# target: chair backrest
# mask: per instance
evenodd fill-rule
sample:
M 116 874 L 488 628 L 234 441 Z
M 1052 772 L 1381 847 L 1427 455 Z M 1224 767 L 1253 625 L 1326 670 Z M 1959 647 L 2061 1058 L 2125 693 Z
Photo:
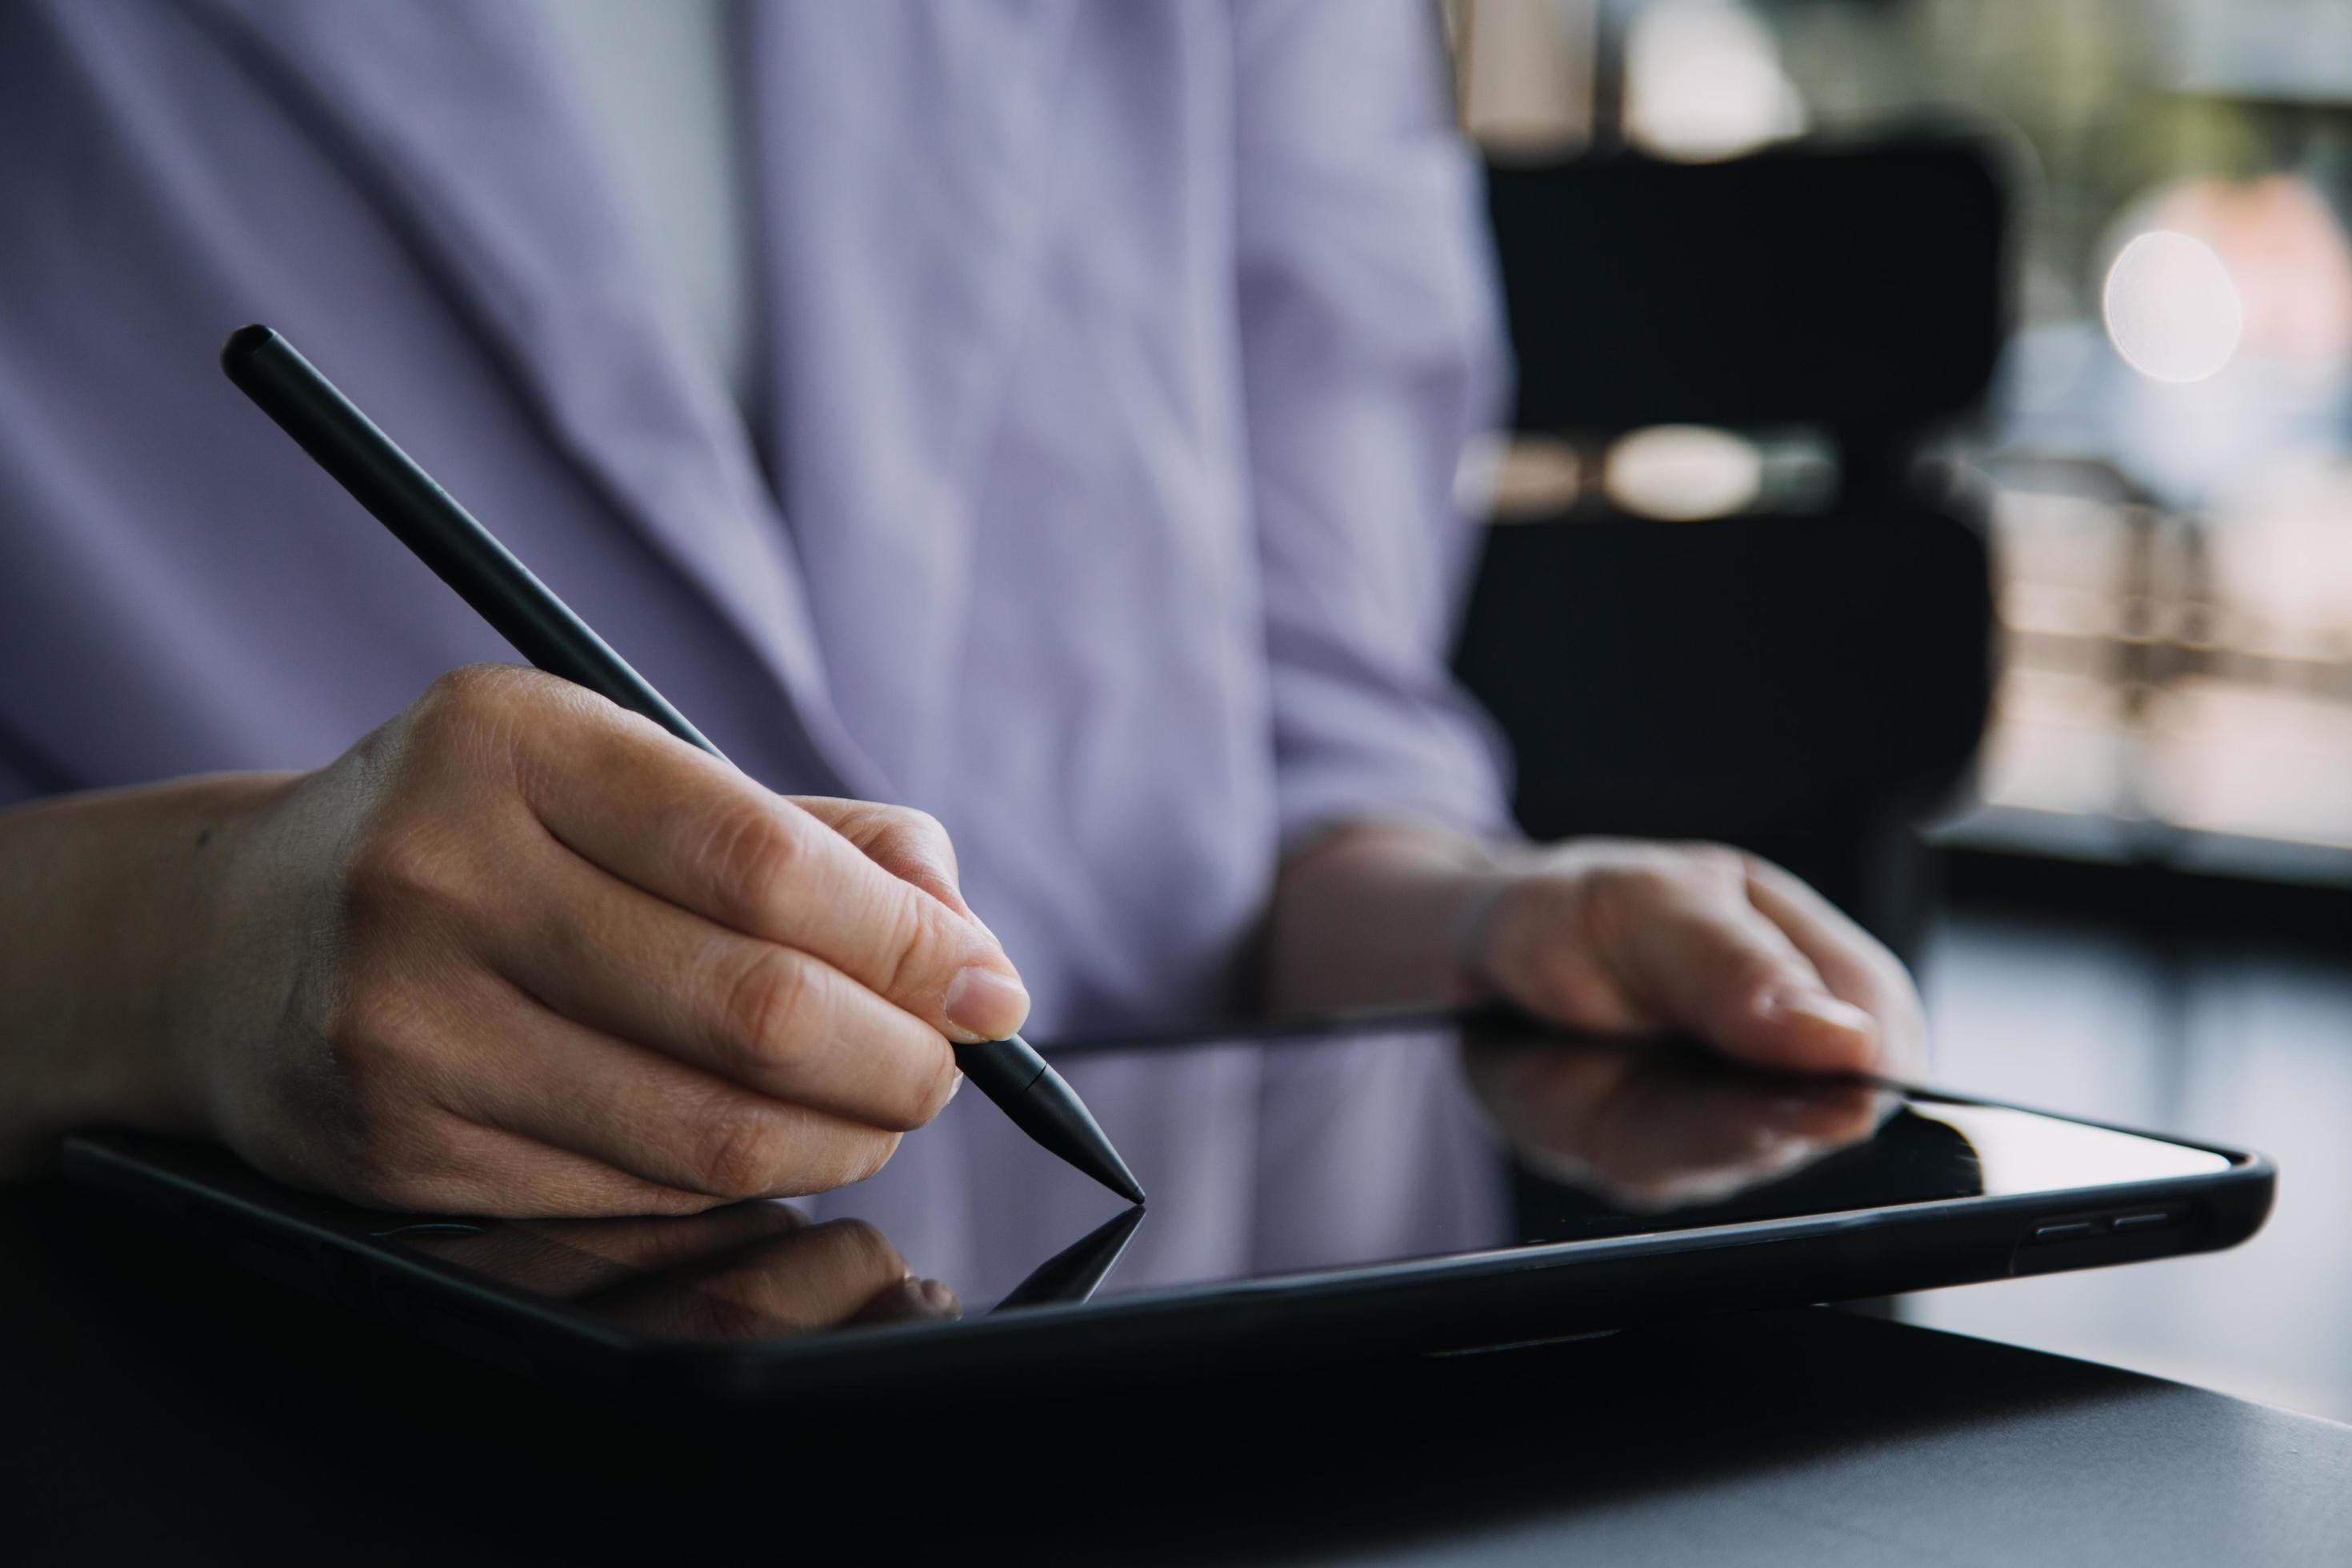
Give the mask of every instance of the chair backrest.
M 1675 164 L 1628 153 L 1532 166 L 1496 164 L 1488 170 L 1489 205 L 1519 370 L 1519 428 L 1605 436 L 1654 424 L 1692 423 L 1745 428 L 1804 424 L 1853 443 L 1904 442 L 1979 403 L 2004 336 L 2006 202 L 1995 163 L 1971 142 L 1925 137 L 1847 149 L 1801 146 L 1715 164 Z
M 1843 478 L 1823 511 L 1670 523 L 1591 510 L 1492 528 L 1456 664 L 1515 745 L 1521 826 L 1540 837 L 1600 831 L 1725 838 L 1789 861 L 1898 947 L 1920 918 L 1909 877 L 1885 874 L 1888 836 L 1965 776 L 1980 741 L 1992 683 L 1991 589 L 1982 521 L 1964 496 L 1926 494 L 1909 477 L 1920 437 L 1980 402 L 2004 329 L 2004 201 L 1990 159 L 1967 144 L 1938 138 L 1847 150 L 1797 148 L 1711 166 L 1670 164 L 1627 154 L 1490 171 L 1490 203 L 1520 377 L 1517 423 L 1525 431 L 1598 438 L 1659 423 L 1811 429 L 1832 443 Z

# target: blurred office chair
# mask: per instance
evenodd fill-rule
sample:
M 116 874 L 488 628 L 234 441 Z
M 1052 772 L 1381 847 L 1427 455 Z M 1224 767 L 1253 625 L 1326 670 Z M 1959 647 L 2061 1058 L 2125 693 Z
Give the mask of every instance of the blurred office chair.
M 1817 510 L 1672 522 L 1629 516 L 1585 495 L 1557 517 L 1495 525 L 1474 592 L 1456 665 L 1516 747 L 1518 820 L 1538 837 L 1604 832 L 1725 839 L 1772 857 L 1805 877 L 1900 952 L 1914 951 L 1929 909 L 1929 863 L 1916 826 L 1967 776 L 1984 729 L 1992 670 L 1992 605 L 1983 520 L 1969 499 L 1916 471 L 1921 443 L 1979 405 L 2002 334 L 2005 202 L 1990 158 L 1972 144 L 1937 137 L 1843 150 L 1795 147 L 1717 164 L 1673 164 L 1627 153 L 1489 171 L 1489 200 L 1518 372 L 1517 429 L 1594 446 L 1636 429 L 1667 424 L 1811 432 L 1835 454 L 1835 486 Z

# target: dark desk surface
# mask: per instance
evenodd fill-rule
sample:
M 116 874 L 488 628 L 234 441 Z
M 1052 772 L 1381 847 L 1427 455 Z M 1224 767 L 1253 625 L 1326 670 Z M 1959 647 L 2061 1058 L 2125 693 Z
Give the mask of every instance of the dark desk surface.
M 1412 1561 L 1634 1563 L 2352 1563 L 2352 1429 L 2105 1368 L 1822 1310 L 1685 1323 L 1590 1342 L 997 1410 L 891 1411 L 820 1430 L 719 1431 L 574 1404 L 192 1256 L 48 1189 L 0 1194 L 0 1329 L 11 1458 L 0 1470 L 0 1557 L 17 1562 L 332 1560 L 341 1563 L 879 1561 Z M 1121 1437 L 1073 1443 L 1072 1419 L 1109 1415 Z

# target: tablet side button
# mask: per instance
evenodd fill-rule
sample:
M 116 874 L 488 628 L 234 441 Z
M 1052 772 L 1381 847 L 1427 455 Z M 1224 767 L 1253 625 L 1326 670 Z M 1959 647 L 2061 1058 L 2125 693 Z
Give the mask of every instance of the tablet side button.
M 2094 1222 L 2085 1220 L 2050 1223 L 2038 1226 L 2032 1231 L 2032 1239 L 2037 1243 L 2074 1239 L 2092 1234 L 2095 1227 Z
M 2156 1211 L 2118 1215 L 2113 1220 L 2113 1228 L 2118 1232 L 2137 1232 L 2160 1228 L 2173 1224 L 2173 1216 L 2167 1213 Z

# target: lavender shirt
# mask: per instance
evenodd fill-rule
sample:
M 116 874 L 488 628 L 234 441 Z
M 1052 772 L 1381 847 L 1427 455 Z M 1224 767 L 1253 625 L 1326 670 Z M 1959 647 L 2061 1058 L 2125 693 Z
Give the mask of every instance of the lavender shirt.
M 563 58 L 535 6 L 480 0 L 368 5 L 274 0 L 23 0 L 0 8 L 0 801 L 211 770 L 320 765 L 454 664 L 514 656 L 226 386 L 214 359 L 230 329 L 255 319 L 280 327 L 751 773 L 780 790 L 854 794 L 923 805 L 954 833 L 971 896 L 1029 979 L 1040 1030 L 1213 1010 L 1228 994 L 1283 845 L 1336 820 L 1373 816 L 1498 824 L 1498 754 L 1442 664 L 1472 535 L 1450 499 L 1456 453 L 1496 405 L 1498 340 L 1471 164 L 1450 129 L 1433 7 L 1407 0 L 772 4 L 742 16 L 761 319 L 749 426 L 657 288 Z

